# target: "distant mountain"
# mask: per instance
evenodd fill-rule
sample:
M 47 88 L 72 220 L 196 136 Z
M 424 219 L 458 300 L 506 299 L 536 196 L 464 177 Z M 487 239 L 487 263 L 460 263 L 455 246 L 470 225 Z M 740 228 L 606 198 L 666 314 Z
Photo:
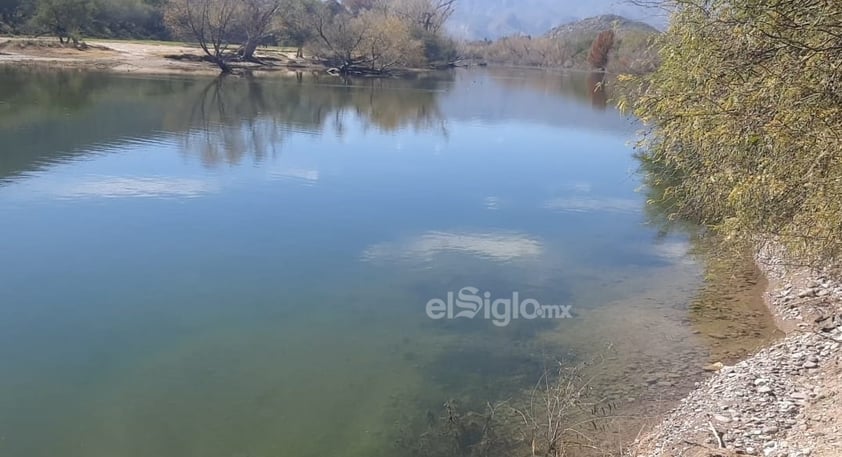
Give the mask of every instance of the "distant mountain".
M 449 24 L 450 31 L 457 37 L 471 39 L 492 39 L 512 35 L 543 35 L 549 30 L 560 25 L 593 16 L 608 14 L 622 15 L 633 20 L 643 21 L 659 27 L 665 23 L 664 18 L 656 15 L 652 10 L 631 5 L 623 0 L 457 0 L 456 10 Z
M 624 35 L 636 33 L 647 34 L 659 33 L 657 29 L 651 25 L 643 22 L 629 19 L 618 15 L 610 14 L 606 14 L 570 22 L 551 29 L 545 34 L 550 38 L 564 40 L 573 37 L 586 37 L 591 40 L 600 32 L 606 30 L 614 30 L 617 35 L 621 37 Z
M 658 29 L 646 23 L 611 14 L 587 18 L 553 28 L 542 37 L 556 43 L 563 43 L 581 51 L 570 58 L 569 64 L 578 68 L 589 68 L 587 58 L 591 45 L 599 33 L 606 30 L 612 30 L 614 34 L 614 46 L 609 56 L 609 70 L 615 72 L 632 72 L 651 71 L 657 63 L 657 56 L 651 45 L 652 38 L 659 33 Z

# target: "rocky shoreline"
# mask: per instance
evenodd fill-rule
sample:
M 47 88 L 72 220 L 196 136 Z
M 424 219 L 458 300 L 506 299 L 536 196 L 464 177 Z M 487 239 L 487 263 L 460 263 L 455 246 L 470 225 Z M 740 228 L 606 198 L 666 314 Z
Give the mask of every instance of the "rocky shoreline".
M 744 455 L 771 457 L 842 457 L 842 285 L 831 272 L 786 265 L 781 254 L 772 248 L 765 248 L 756 256 L 757 263 L 769 281 L 764 298 L 785 337 L 733 366 L 714 365 L 707 368 L 716 374 L 702 382 L 648 433 L 635 442 L 628 455 L 638 457 L 702 457 Z

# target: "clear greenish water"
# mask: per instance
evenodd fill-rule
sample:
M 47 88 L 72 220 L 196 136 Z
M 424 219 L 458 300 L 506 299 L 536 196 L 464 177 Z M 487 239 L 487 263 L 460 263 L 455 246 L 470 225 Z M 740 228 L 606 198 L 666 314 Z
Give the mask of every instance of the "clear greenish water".
M 548 359 L 583 360 L 609 352 L 601 389 L 618 399 L 654 396 L 643 377 L 657 371 L 687 374 L 675 383 L 677 392 L 691 383 L 714 349 L 689 306 L 702 290 L 701 266 L 689 253 L 685 235 L 663 235 L 648 223 L 630 146 L 635 124 L 604 105 L 583 76 L 513 70 L 463 71 L 404 81 L 356 81 L 349 85 L 331 77 L 202 79 L 0 69 L 0 455 L 27 457 L 134 457 L 401 456 L 396 439 L 410 440 L 449 398 L 478 405 L 516 395 L 534 384 Z M 429 320 L 425 303 L 468 285 L 503 297 L 515 291 L 545 303 L 573 306 L 574 319 L 515 321 L 503 328 L 485 320 Z

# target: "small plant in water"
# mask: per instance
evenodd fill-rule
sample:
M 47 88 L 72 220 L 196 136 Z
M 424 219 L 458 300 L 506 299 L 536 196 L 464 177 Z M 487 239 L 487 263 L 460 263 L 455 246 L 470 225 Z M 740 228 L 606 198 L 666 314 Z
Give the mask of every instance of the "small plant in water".
M 422 457 L 507 457 L 518 456 L 555 457 L 589 455 L 609 456 L 617 454 L 604 449 L 599 438 L 607 433 L 616 411 L 613 403 L 591 399 L 591 380 L 583 375 L 583 366 L 567 367 L 559 363 L 556 369 L 545 369 L 543 374 L 526 398 L 514 399 L 494 404 L 488 402 L 483 411 L 463 411 L 458 401 L 451 400 L 445 403 L 440 414 L 430 413 L 427 430 L 413 441 L 403 441 L 398 444 L 407 455 Z

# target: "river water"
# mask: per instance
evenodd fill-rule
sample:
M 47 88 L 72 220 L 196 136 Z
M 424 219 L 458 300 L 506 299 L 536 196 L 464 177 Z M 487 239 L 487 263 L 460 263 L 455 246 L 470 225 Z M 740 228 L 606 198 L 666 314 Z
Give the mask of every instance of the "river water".
M 0 70 L 0 455 L 34 457 L 403 456 L 451 399 L 471 408 L 521 395 L 555 362 L 572 365 L 599 359 L 596 388 L 614 406 L 648 414 L 659 411 L 703 376 L 701 366 L 736 357 L 768 338 L 773 331 L 757 299 L 763 282 L 751 267 L 711 268 L 711 260 L 696 252 L 689 231 L 668 231 L 654 222 L 629 144 L 639 126 L 610 108 L 587 75 L 515 70 L 474 70 L 421 76 L 412 80 L 347 81 L 309 74 L 268 78 L 145 77 L 70 71 Z M 547 314 L 517 314 L 502 301 L 492 310 L 484 301 L 513 298 Z M 460 291 L 479 299 L 457 304 Z M 435 307 L 450 303 L 453 319 Z

